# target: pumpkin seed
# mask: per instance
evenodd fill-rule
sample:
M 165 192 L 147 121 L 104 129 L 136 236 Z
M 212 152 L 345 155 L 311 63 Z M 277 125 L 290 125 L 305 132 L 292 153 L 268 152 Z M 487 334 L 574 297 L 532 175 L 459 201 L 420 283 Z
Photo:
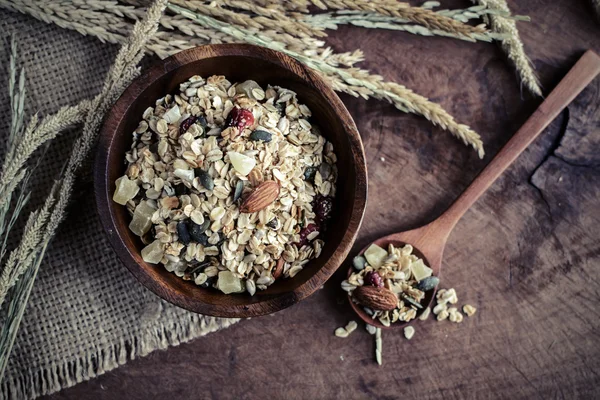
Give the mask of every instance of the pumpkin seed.
M 317 172 L 317 168 L 313 167 L 307 167 L 304 173 L 304 179 L 307 181 L 313 181 L 316 173 Z
M 272 229 L 277 230 L 279 226 L 279 220 L 276 218 L 274 218 L 266 224 L 266 226 Z
M 428 291 L 435 288 L 439 283 L 439 278 L 438 278 L 434 276 L 430 276 L 430 277 L 425 278 L 418 283 L 416 287 L 418 289 L 422 291 Z
M 211 176 L 205 171 L 200 168 L 195 168 L 194 170 L 195 174 L 199 179 L 199 180 L 203 187 L 204 187 L 209 190 L 213 190 L 214 188 L 214 182 Z
M 331 167 L 327 162 L 323 162 L 319 167 L 319 171 L 321 175 L 323 180 L 327 180 L 331 174 Z
M 354 257 L 353 261 L 353 265 L 356 270 L 363 270 L 365 267 L 367 262 L 365 258 L 361 255 Z
M 256 130 L 251 133 L 250 138 L 251 140 L 256 141 L 270 142 L 272 139 L 272 135 L 270 132 L 262 130 Z
M 196 121 L 195 123 L 200 125 L 202 128 L 206 128 L 208 124 L 206 118 L 203 116 L 199 116 Z
M 241 198 L 244 186 L 244 184 L 242 180 L 238 180 L 236 184 L 233 200 L 235 202 L 239 199 Z
M 204 233 L 209 226 L 211 222 L 209 218 L 206 218 L 204 222 L 200 225 L 197 224 L 191 221 L 189 228 L 189 233 L 193 240 L 201 244 L 206 245 L 208 244 L 208 236 Z
M 191 237 L 190 233 L 188 229 L 188 225 L 187 221 L 182 221 L 177 224 L 177 226 L 178 240 L 185 245 L 188 245 L 191 241 Z
M 401 295 L 402 299 L 406 301 L 412 305 L 418 308 L 418 309 L 422 309 L 423 307 L 419 302 L 407 295 L 403 293 Z

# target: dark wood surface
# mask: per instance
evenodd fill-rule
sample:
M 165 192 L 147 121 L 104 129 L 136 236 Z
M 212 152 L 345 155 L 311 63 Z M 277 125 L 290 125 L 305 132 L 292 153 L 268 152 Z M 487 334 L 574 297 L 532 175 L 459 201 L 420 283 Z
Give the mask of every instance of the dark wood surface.
M 584 54 L 536 110 L 502 148 L 482 171 L 445 212 L 433 221 L 419 228 L 394 233 L 377 239 L 373 243 L 385 249 L 391 244 L 397 247 L 411 244 L 418 257 L 423 258 L 432 271 L 434 276 L 441 277 L 443 255 L 448 237 L 461 218 L 515 160 L 565 109 L 594 79 L 600 72 L 600 57 L 592 50 L 588 50 Z M 386 327 L 377 319 L 373 320 L 358 303 L 350 302 L 351 307 L 364 322 L 383 329 L 402 329 L 409 323 L 399 321 Z M 417 317 L 431 306 L 437 287 L 425 293 L 421 301 L 422 309 L 417 311 Z M 355 268 L 348 268 L 348 276 L 355 272 Z M 359 253 L 364 253 L 370 245 L 366 245 Z
M 235 318 L 265 315 L 284 309 L 308 297 L 322 286 L 342 264 L 352 247 L 365 211 L 367 196 L 367 176 L 364 151 L 356 126 L 344 105 L 329 86 L 314 72 L 288 56 L 268 49 L 245 44 L 221 44 L 186 50 L 164 60 L 157 60 L 152 67 L 130 85 L 109 112 L 101 131 L 94 171 L 94 182 L 99 215 L 112 246 L 123 262 L 138 280 L 160 297 L 188 310 L 207 315 Z M 312 117 L 337 151 L 338 183 L 332 218 L 328 223 L 336 227 L 324 233 L 325 244 L 321 256 L 311 262 L 293 279 L 281 279 L 264 291 L 260 291 L 253 296 L 232 296 L 210 289 L 203 289 L 143 260 L 141 256 L 142 242 L 128 227 L 131 220 L 124 207 L 112 201 L 115 189 L 115 181 L 126 172 L 123 160 L 131 145 L 131 132 L 135 130 L 144 112 L 155 100 L 175 91 L 179 84 L 194 76 L 225 75 L 233 82 L 251 79 L 266 87 L 267 83 L 295 90 L 299 99 L 313 111 Z
M 226 399 L 433 398 L 590 399 L 600 397 L 600 244 L 600 81 L 599 77 L 564 111 L 465 215 L 448 239 L 441 287 L 455 287 L 461 304 L 470 303 L 479 308 L 476 315 L 459 324 L 428 322 L 416 324 L 416 335 L 409 342 L 398 332 L 383 332 L 383 367 L 374 363 L 374 342 L 362 326 L 347 339 L 336 338 L 332 331 L 354 317 L 339 287 L 344 272 L 336 274 L 322 289 L 303 302 L 274 315 L 241 322 L 226 330 L 131 362 L 103 376 L 48 397 L 52 399 L 190 399 L 203 398 Z M 420 118 L 402 114 L 386 103 L 342 97 L 358 125 L 365 147 L 369 172 L 369 202 L 355 251 L 380 236 L 428 223 L 444 211 L 542 102 L 520 91 L 514 72 L 497 46 L 483 43 L 474 44 L 441 38 L 424 38 L 400 33 L 344 28 L 330 35 L 329 42 L 336 50 L 363 49 L 368 60 L 364 65 L 390 79 L 402 82 L 443 105 L 462 122 L 469 124 L 482 134 L 488 155 L 482 160 L 460 142 Z M 532 23 L 519 23 L 525 44 L 548 94 L 588 47 L 600 52 L 600 27 L 586 0 L 509 1 L 517 13 L 531 15 Z M 466 0 L 443 4 L 467 6 Z

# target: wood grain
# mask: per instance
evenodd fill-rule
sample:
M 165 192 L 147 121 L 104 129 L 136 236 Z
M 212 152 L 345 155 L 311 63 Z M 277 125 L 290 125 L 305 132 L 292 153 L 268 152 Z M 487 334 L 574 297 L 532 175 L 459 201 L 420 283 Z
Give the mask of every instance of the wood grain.
M 456 224 L 470 208 L 514 161 L 571 102 L 600 72 L 600 57 L 589 49 L 578 61 L 538 108 L 493 159 L 443 214 L 427 225 L 407 231 L 394 233 L 376 240 L 372 243 L 386 250 L 391 243 L 397 248 L 409 244 L 413 246 L 413 253 L 424 260 L 431 269 L 434 276 L 441 277 L 442 258 L 448 237 Z M 351 307 L 364 322 L 382 329 L 399 329 L 417 321 L 397 322 L 388 326 L 383 325 L 379 320 L 371 318 L 363 309 L 364 303 L 352 303 L 350 294 L 348 294 Z M 437 288 L 435 288 L 425 294 L 421 302 L 423 308 L 417 311 L 417 317 L 432 304 Z M 348 277 L 355 270 L 349 266 Z M 371 244 L 368 244 L 360 253 L 364 253 Z
M 150 69 L 131 84 L 109 112 L 101 131 L 94 173 L 95 189 L 99 215 L 113 247 L 125 265 L 138 280 L 160 297 L 188 310 L 207 315 L 242 318 L 270 314 L 297 303 L 312 294 L 333 274 L 345 259 L 354 242 L 366 207 L 367 189 L 367 177 L 364 152 L 356 126 L 344 105 L 333 91 L 317 74 L 286 55 L 264 48 L 241 44 L 226 44 L 205 46 L 184 51 L 166 59 L 157 61 Z M 145 109 L 154 104 L 155 100 L 171 93 L 193 75 L 207 76 L 224 75 L 233 82 L 251 79 L 263 85 L 277 85 L 296 91 L 299 101 L 311 108 L 313 121 L 336 149 L 338 173 L 337 190 L 330 224 L 336 228 L 323 233 L 325 243 L 320 257 L 311 261 L 292 279 L 281 279 L 264 291 L 259 291 L 254 295 L 227 295 L 215 290 L 200 288 L 191 281 L 185 281 L 162 268 L 145 262 L 141 256 L 142 242 L 128 227 L 131 220 L 125 209 L 112 201 L 116 179 L 124 174 L 125 153 L 131 147 L 131 135 L 140 120 Z
M 600 281 L 597 268 L 600 263 L 600 165 L 597 148 L 589 147 L 600 142 L 600 81 L 598 77 L 516 161 L 463 217 L 447 241 L 441 287 L 457 289 L 460 304 L 471 303 L 479 310 L 460 325 L 431 321 L 415 324 L 416 334 L 410 342 L 396 331 L 383 333 L 383 368 L 375 364 L 373 339 L 362 326 L 347 339 L 334 338 L 334 329 L 355 318 L 339 286 L 344 274 L 337 274 L 310 298 L 273 316 L 250 319 L 213 335 L 138 359 L 100 377 L 48 397 L 55 400 L 80 399 L 328 399 L 337 398 L 360 399 L 592 399 L 600 397 Z M 331 33 L 327 43 L 337 50 L 364 49 L 367 67 L 391 80 L 401 82 L 443 105 L 461 122 L 467 123 L 482 134 L 488 156 L 481 161 L 457 140 L 418 117 L 403 114 L 383 102 L 341 97 L 355 120 L 364 142 L 369 172 L 369 202 L 354 253 L 378 237 L 430 223 L 451 204 L 542 102 L 521 91 L 513 69 L 498 46 L 482 43 L 473 44 L 444 38 L 426 38 L 403 33 L 345 27 Z M 546 95 L 562 78 L 588 47 L 600 51 L 600 29 L 587 0 L 508 0 L 515 13 L 532 17 L 531 23 L 518 22 L 526 50 L 540 74 Z M 443 1 L 444 8 L 467 7 L 470 1 Z

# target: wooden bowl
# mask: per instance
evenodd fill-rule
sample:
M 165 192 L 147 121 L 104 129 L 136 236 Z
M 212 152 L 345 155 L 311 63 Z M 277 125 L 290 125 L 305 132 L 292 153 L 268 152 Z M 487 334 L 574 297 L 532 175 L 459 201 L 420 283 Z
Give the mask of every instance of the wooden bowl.
M 237 44 L 203 46 L 184 51 L 158 62 L 129 86 L 107 115 L 100 136 L 94 174 L 96 199 L 100 218 L 112 245 L 124 264 L 142 284 L 167 301 L 194 312 L 218 317 L 248 317 L 269 314 L 293 305 L 319 289 L 344 261 L 354 242 L 366 207 L 367 191 L 367 177 L 364 150 L 356 127 L 348 111 L 333 90 L 314 72 L 295 60 L 281 53 L 256 46 Z M 293 278 L 278 280 L 265 291 L 258 291 L 253 297 L 247 294 L 227 295 L 213 289 L 204 289 L 165 270 L 163 266 L 145 263 L 141 257 L 142 241 L 128 229 L 130 218 L 124 206 L 112 202 L 116 179 L 125 173 L 125 154 L 132 144 L 132 135 L 147 107 L 154 106 L 155 100 L 176 91 L 180 83 L 195 75 L 225 75 L 232 83 L 252 79 L 263 85 L 269 84 L 278 85 L 295 91 L 300 101 L 308 106 L 313 113 L 312 119 L 321 129 L 323 135 L 334 145 L 339 173 L 330 228 L 323 236 L 325 245 L 320 257 L 308 263 L 302 271 Z

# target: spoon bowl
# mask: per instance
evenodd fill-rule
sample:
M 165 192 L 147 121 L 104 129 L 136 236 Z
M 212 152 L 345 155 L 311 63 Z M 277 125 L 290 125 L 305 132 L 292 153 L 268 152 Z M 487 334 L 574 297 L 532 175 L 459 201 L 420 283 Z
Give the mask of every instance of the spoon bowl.
M 441 242 L 437 242 L 433 240 L 427 240 L 427 234 L 432 228 L 431 224 L 420 228 L 413 230 L 392 234 L 378 239 L 363 248 L 358 255 L 363 255 L 366 250 L 373 244 L 377 245 L 385 249 L 391 244 L 395 247 L 399 247 L 409 244 L 413 247 L 413 254 L 422 259 L 425 264 L 433 270 L 432 275 L 440 278 L 442 256 L 445 245 L 445 239 Z M 400 321 L 390 324 L 389 327 L 382 324 L 378 319 L 374 319 L 365 312 L 362 306 L 352 301 L 349 293 L 350 305 L 354 311 L 364 322 L 382 329 L 387 329 L 404 327 L 412 323 L 415 319 L 408 322 Z M 426 308 L 430 307 L 437 291 L 437 287 L 426 292 L 425 296 L 421 302 L 422 309 L 417 310 L 417 318 L 421 315 Z M 348 277 L 355 271 L 351 264 L 348 273 Z M 425 252 L 421 250 L 425 248 Z
M 423 259 L 424 263 L 433 270 L 432 274 L 439 278 L 441 273 L 443 251 L 445 247 L 448 236 L 456 224 L 464 214 L 475 202 L 512 163 L 559 114 L 595 77 L 600 71 L 600 57 L 592 51 L 588 50 L 548 96 L 533 114 L 451 206 L 439 218 L 424 226 L 416 229 L 389 235 L 378 239 L 364 248 L 358 255 L 362 255 L 371 244 L 375 244 L 385 249 L 390 243 L 396 246 L 408 244 L 412 244 L 414 254 Z M 358 316 L 367 323 L 380 328 L 387 328 L 378 319 L 373 319 L 365 312 L 361 306 L 353 302 L 349 293 L 350 304 Z M 427 292 L 421 303 L 423 308 L 417 311 L 417 318 L 431 304 L 438 287 Z M 399 328 L 407 325 L 415 319 L 407 323 L 402 321 L 391 323 L 390 327 Z M 352 274 L 354 266 L 350 265 L 348 276 Z

